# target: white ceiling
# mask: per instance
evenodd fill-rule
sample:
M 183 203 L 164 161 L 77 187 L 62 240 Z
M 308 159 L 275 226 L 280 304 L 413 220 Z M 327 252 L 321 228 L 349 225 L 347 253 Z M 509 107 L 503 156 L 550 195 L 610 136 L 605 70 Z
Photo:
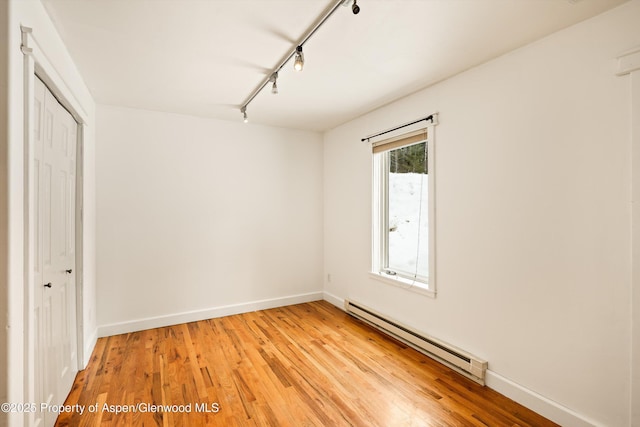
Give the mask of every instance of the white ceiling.
M 330 9 L 337 0 L 42 0 L 97 103 L 241 121 L 240 106 L 271 71 L 296 45 L 322 13 Z M 544 36 L 621 4 L 626 0 L 357 0 L 362 12 L 353 16 L 350 7 L 340 7 L 304 46 L 305 71 L 295 73 L 290 62 L 280 72 L 278 95 L 272 95 L 267 86 L 247 108 L 251 123 L 314 130 L 330 129 L 374 109 Z

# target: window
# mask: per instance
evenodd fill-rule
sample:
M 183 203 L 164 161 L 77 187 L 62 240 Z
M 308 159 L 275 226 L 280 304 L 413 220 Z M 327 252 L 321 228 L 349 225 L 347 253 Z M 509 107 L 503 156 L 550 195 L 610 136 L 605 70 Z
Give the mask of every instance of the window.
M 374 165 L 373 230 L 373 250 L 372 275 L 377 279 L 423 293 L 435 295 L 434 211 L 434 176 L 433 127 L 423 129 L 373 143 L 372 148 Z

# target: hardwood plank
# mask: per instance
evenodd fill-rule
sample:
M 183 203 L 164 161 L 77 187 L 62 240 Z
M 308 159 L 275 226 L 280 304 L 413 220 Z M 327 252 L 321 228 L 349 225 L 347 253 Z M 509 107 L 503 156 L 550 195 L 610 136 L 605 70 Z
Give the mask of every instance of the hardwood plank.
M 544 427 L 557 425 L 494 391 L 478 385 L 424 355 L 353 318 L 325 301 L 309 303 L 178 325 L 99 339 L 87 369 L 78 374 L 65 404 L 87 407 L 97 404 L 97 412 L 63 413 L 58 417 L 57 426 L 322 426 L 529 426 Z M 113 408 L 130 409 L 135 411 L 116 413 Z M 150 405 L 175 405 L 164 410 Z

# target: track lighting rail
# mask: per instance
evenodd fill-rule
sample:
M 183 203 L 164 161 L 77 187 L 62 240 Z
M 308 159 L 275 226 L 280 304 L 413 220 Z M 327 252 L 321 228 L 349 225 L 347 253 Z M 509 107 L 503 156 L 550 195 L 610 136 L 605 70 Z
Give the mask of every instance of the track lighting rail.
M 298 49 L 302 50 L 302 47 L 315 33 L 325 22 L 328 18 L 332 16 L 341 5 L 350 2 L 350 0 L 337 0 L 334 4 L 326 9 L 316 20 L 313 25 L 309 28 L 305 34 L 295 45 L 292 50 L 285 55 L 274 69 L 269 73 L 240 106 L 240 111 L 243 115 L 246 123 L 247 119 L 246 111 L 248 106 L 259 93 L 271 82 L 273 82 L 272 77 L 274 73 L 277 74 L 298 51 Z M 354 14 L 358 13 L 354 9 Z

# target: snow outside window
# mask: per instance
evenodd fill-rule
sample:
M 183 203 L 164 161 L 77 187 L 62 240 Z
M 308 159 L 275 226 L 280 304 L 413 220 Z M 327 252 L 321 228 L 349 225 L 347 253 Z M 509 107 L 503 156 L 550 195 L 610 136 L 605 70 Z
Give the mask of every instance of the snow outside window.
M 434 234 L 433 219 L 434 207 L 433 162 L 432 143 L 425 128 L 421 130 L 373 144 L 374 171 L 373 248 L 373 263 L 372 273 L 374 277 L 396 285 L 431 294 L 435 292 L 434 255 Z

